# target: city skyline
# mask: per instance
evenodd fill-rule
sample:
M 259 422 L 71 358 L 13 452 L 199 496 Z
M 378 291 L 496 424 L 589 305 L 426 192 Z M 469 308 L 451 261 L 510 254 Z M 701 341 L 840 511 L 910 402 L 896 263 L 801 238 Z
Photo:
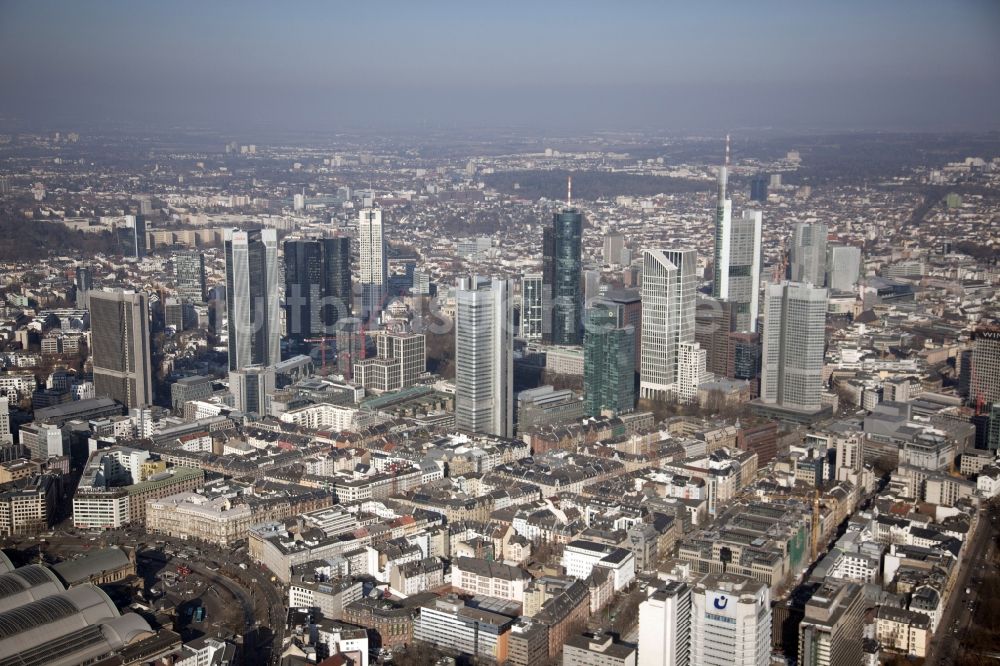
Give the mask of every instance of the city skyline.
M 812 3 L 772 0 L 751 3 L 443 2 L 151 3 L 0 0 L 0 540 L 0 662 L 29 666 L 279 666 L 483 664 L 498 666 L 895 666 L 976 666 L 1000 647 L 1000 135 L 1000 5 L 985 0 Z

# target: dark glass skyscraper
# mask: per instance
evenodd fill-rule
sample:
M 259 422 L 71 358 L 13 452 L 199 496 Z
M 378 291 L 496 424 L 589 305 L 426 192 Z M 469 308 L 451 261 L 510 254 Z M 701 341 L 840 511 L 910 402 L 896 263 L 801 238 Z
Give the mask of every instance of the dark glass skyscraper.
M 583 216 L 576 208 L 566 208 L 554 214 L 552 226 L 544 229 L 543 236 L 543 274 L 546 284 L 551 285 L 552 312 L 551 339 L 552 344 L 577 345 L 582 342 L 581 325 L 582 298 L 581 289 L 582 257 L 582 236 Z
M 324 321 L 329 326 L 333 326 L 341 319 L 352 315 L 351 241 L 349 237 L 323 238 L 324 276 L 324 295 L 332 304 L 325 308 L 323 312 Z
M 611 303 L 598 302 L 587 310 L 584 340 L 584 408 L 587 415 L 597 417 L 606 412 L 614 414 L 632 411 L 635 403 L 635 329 L 632 325 L 619 326 L 619 310 Z
M 289 240 L 284 243 L 285 308 L 286 318 L 286 331 L 289 338 L 301 339 L 313 336 L 322 332 L 322 322 L 319 311 L 321 305 L 323 286 L 322 245 L 316 240 Z
M 288 240 L 284 245 L 286 327 L 288 336 L 297 339 L 326 334 L 334 334 L 333 327 L 339 319 L 350 315 L 351 284 L 350 263 L 350 239 L 345 237 L 316 240 Z

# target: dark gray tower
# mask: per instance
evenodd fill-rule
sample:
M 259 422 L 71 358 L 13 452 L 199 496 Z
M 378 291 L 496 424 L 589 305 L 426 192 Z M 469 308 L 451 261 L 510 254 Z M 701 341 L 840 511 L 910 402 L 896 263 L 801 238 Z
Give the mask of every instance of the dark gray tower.
M 146 293 L 118 290 L 113 291 L 90 291 L 89 298 L 91 317 L 92 357 L 95 390 L 97 397 L 109 397 L 130 408 L 151 405 L 152 393 L 148 304 Z
M 553 223 L 543 231 L 543 274 L 550 280 L 552 305 L 551 343 L 563 345 L 577 345 L 582 343 L 581 317 L 583 300 L 581 290 L 582 256 L 582 237 L 583 217 L 581 212 L 571 206 L 571 182 L 570 178 L 567 207 L 553 215 Z
M 289 337 L 300 340 L 313 336 L 333 334 L 335 326 L 340 319 L 351 316 L 350 238 L 344 237 L 315 240 L 289 240 L 284 243 L 285 295 L 286 328 Z

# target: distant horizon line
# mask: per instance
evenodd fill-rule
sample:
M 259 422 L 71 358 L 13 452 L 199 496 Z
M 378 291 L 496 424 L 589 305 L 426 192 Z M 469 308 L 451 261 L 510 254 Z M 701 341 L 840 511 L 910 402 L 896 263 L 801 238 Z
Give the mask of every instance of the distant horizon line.
M 362 136 L 379 132 L 416 138 L 423 134 L 453 134 L 463 136 L 473 133 L 522 133 L 525 138 L 577 138 L 607 135 L 633 135 L 643 137 L 663 137 L 692 140 L 701 139 L 723 139 L 728 133 L 739 139 L 755 136 L 778 138 L 789 136 L 882 135 L 893 136 L 914 135 L 933 136 L 963 135 L 967 136 L 1000 134 L 1000 122 L 991 127 L 964 127 L 943 125 L 939 127 L 902 127 L 846 125 L 842 126 L 790 125 L 745 126 L 681 127 L 671 128 L 648 126 L 614 127 L 604 126 L 554 127 L 543 124 L 513 123 L 473 123 L 458 125 L 451 123 L 379 124 L 347 124 L 338 127 L 306 126 L 292 122 L 286 125 L 276 122 L 239 124 L 203 121 L 169 122 L 159 123 L 136 120 L 92 120 L 24 119 L 11 114 L 0 114 L 0 133 L 26 133 L 45 134 L 57 132 L 144 132 L 157 134 L 174 133 L 210 133 L 222 137 L 256 132 L 266 135 L 283 136 L 308 135 L 329 136 L 333 135 Z

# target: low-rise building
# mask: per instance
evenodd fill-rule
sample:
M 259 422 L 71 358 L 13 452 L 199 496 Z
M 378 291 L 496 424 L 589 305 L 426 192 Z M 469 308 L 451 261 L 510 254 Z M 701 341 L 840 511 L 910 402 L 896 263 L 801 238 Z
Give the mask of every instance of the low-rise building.
M 585 540 L 575 540 L 566 545 L 563 552 L 562 564 L 567 575 L 583 580 L 587 579 L 595 566 L 606 568 L 612 573 L 615 592 L 619 591 L 631 582 L 635 576 L 635 557 L 632 552 L 622 548 Z
M 62 495 L 62 477 L 57 474 L 46 473 L 33 476 L 13 483 L 10 488 L 0 491 L 0 536 L 10 536 L 34 534 L 51 527 L 56 521 Z
M 924 614 L 888 606 L 880 606 L 876 612 L 875 621 L 875 634 L 882 647 L 889 650 L 920 658 L 926 658 L 932 633 L 930 626 L 930 618 Z
M 570 636 L 564 644 L 562 666 L 635 666 L 637 654 L 636 648 L 616 640 L 610 634 L 604 633 L 590 634 L 586 633 Z
M 524 599 L 524 591 L 531 579 L 527 571 L 520 568 L 493 561 L 467 557 L 457 557 L 452 562 L 452 588 L 475 595 L 483 595 L 522 603 Z
M 414 625 L 414 640 L 425 642 L 445 650 L 494 661 L 501 664 L 507 661 L 509 653 L 509 637 L 514 618 L 466 605 L 456 597 L 450 596 L 437 599 L 421 607 L 419 616 Z

